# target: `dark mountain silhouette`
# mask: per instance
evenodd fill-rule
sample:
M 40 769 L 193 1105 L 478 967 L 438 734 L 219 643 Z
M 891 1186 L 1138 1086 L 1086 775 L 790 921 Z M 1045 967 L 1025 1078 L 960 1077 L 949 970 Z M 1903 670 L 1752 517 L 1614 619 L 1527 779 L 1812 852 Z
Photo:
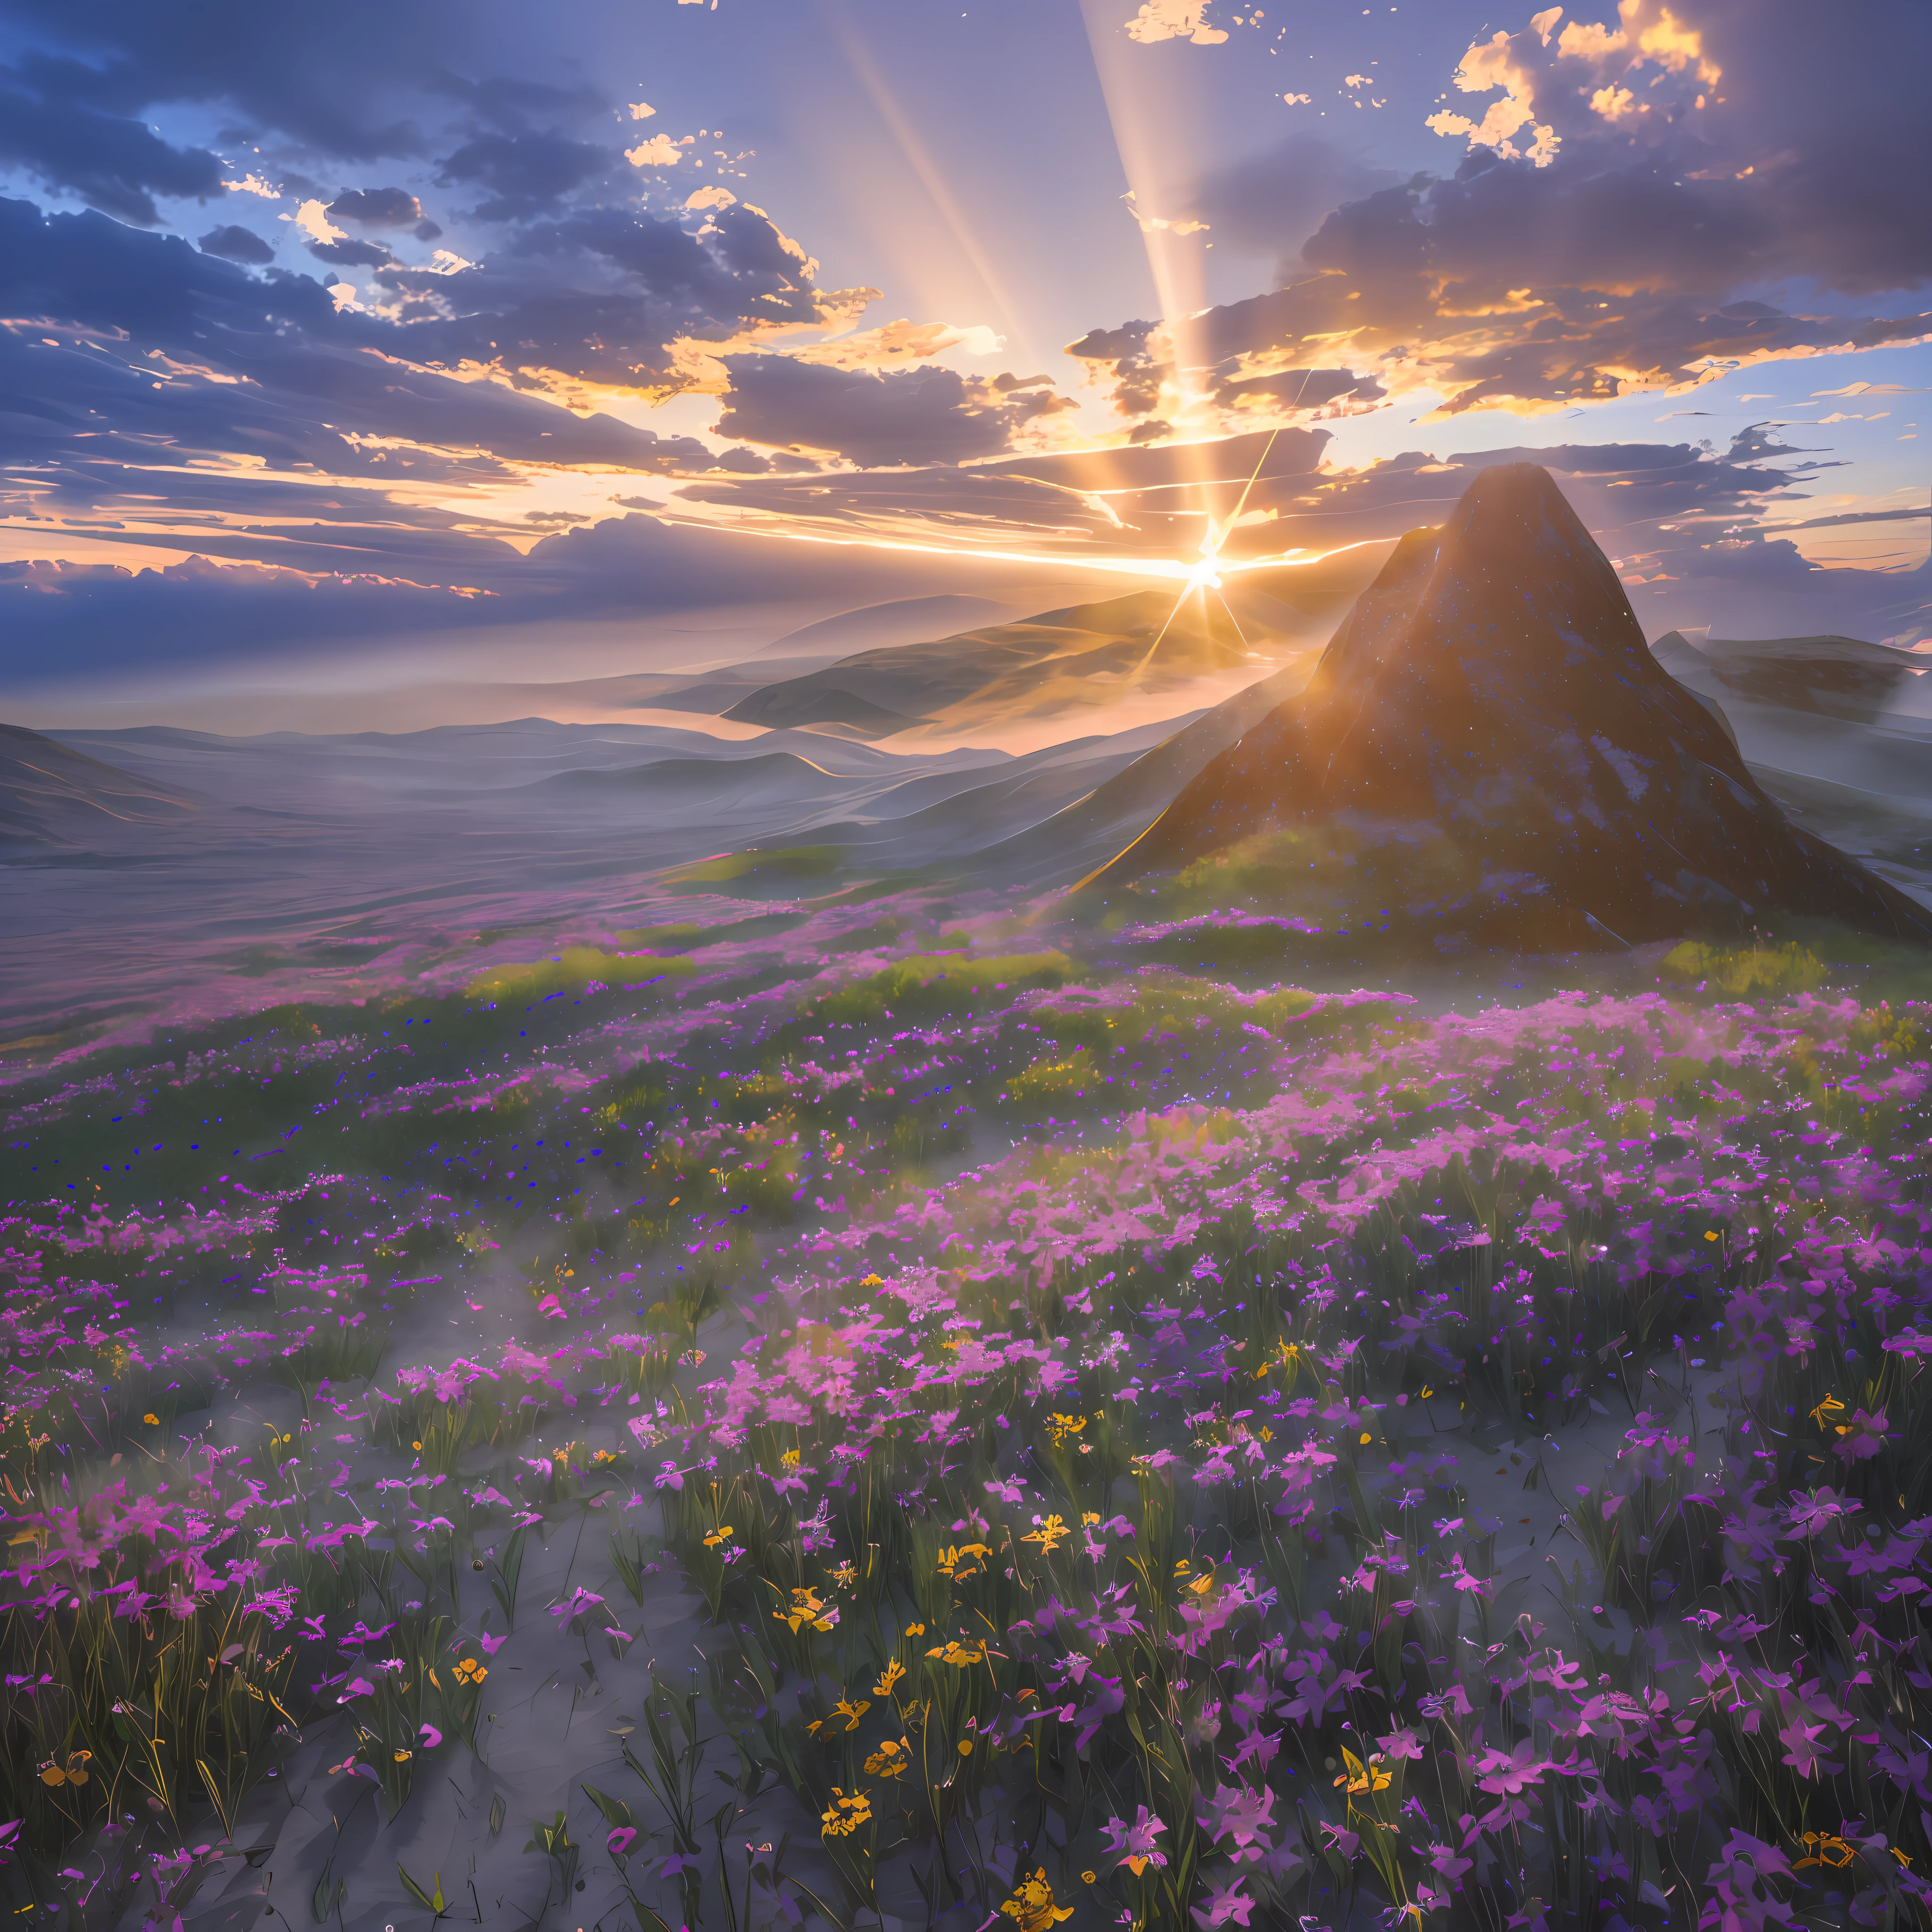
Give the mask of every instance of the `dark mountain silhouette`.
M 179 824 L 201 809 L 197 801 L 158 782 L 136 776 L 23 728 L 0 724 L 0 850 L 56 851 L 123 848 L 138 829 Z
M 1358 917 L 1426 922 L 1442 936 L 1551 945 L 1585 944 L 1600 929 L 1630 944 L 1703 927 L 1739 931 L 1774 913 L 1835 917 L 1859 928 L 1932 940 L 1932 914 L 1844 854 L 1790 823 L 1755 781 L 1712 713 L 1663 670 L 1648 649 L 1617 575 L 1545 470 L 1517 464 L 1480 472 L 1442 527 L 1410 532 L 1337 631 L 1307 687 L 1201 769 L 1145 833 L 1084 884 L 1106 893 L 1171 877 L 1220 853 L 1230 886 L 1252 877 L 1258 835 L 1278 832 L 1270 891 L 1288 884 L 1280 854 L 1291 845 L 1302 878 L 1332 878 L 1337 844 L 1354 871 Z

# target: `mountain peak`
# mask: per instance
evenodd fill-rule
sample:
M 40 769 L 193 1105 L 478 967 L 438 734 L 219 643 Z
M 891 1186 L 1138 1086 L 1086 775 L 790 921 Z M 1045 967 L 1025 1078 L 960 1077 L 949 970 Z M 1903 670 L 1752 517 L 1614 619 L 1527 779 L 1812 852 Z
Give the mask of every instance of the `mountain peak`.
M 1274 838 L 1299 841 L 1305 879 L 1310 835 L 1347 842 L 1365 888 L 1384 904 L 1418 894 L 1420 866 L 1436 926 L 1564 944 L 1600 926 L 1632 942 L 1709 923 L 1741 928 L 1774 910 L 1835 916 L 1862 926 L 1932 936 L 1932 915 L 1844 854 L 1790 825 L 1750 775 L 1718 720 L 1653 657 L 1616 572 L 1546 470 L 1512 464 L 1479 472 L 1442 526 L 1407 535 L 1336 632 L 1305 692 L 1278 708 L 1197 774 L 1151 828 L 1091 881 L 1114 886 L 1178 872 L 1209 854 L 1240 847 L 1251 859 Z

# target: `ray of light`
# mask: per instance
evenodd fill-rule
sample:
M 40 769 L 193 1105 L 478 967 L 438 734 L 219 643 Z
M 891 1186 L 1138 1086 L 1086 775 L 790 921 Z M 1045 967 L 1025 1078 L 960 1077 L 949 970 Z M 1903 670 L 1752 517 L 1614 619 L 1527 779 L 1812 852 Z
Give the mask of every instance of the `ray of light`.
M 1220 591 L 1222 584 L 1219 553 L 1228 535 L 1238 525 L 1248 498 L 1279 434 L 1278 428 L 1269 435 L 1226 526 L 1220 525 L 1210 513 L 1207 518 L 1207 530 L 1200 547 L 1200 560 L 1190 569 L 1185 584 L 1160 631 L 1132 674 L 1138 679 L 1152 660 L 1190 592 L 1197 590 L 1204 598 L 1208 590 Z M 1222 605 L 1246 647 L 1246 641 L 1226 598 L 1222 598 Z
M 978 560 L 1034 566 L 1048 568 L 1076 568 L 1118 576 L 1138 577 L 1192 585 L 1203 562 L 1160 557 L 1091 557 L 1052 551 L 1027 551 L 873 537 L 827 536 L 818 532 L 725 524 L 699 518 L 660 516 L 666 524 L 771 539 L 837 547 L 886 550 L 962 560 Z M 1256 570 L 1310 567 L 1360 548 L 1376 547 L 1388 539 L 1373 537 L 1317 552 L 1294 549 L 1275 556 L 1214 561 L 1216 575 L 1238 574 Z
M 1007 295 L 1002 278 L 940 168 L 914 128 L 861 34 L 841 4 L 827 5 L 824 15 L 848 62 L 932 203 L 952 232 L 952 239 L 974 269 L 1002 318 L 1010 341 L 1032 364 L 1039 360 L 1022 308 Z

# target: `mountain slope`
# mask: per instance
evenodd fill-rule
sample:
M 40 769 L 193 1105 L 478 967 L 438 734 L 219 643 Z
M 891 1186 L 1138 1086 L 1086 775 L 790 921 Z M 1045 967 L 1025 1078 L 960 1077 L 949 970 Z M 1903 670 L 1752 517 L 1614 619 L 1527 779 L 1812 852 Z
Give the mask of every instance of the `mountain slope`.
M 1178 596 L 1175 587 L 1143 591 L 916 644 L 861 652 L 807 674 L 772 683 L 741 699 L 723 714 L 735 721 L 766 726 L 838 728 L 858 737 L 998 734 L 1019 725 L 1036 730 L 1047 718 L 1060 719 L 1066 730 L 1094 729 L 1096 712 L 1173 695 L 1171 710 L 1196 707 L 1216 698 L 1275 667 L 1316 621 L 1277 592 L 1305 588 L 1274 581 L 1265 585 L 1231 578 L 1223 594 Z
M 1632 944 L 1704 924 L 1738 930 L 1777 910 L 1839 918 L 1863 928 L 1932 939 L 1932 914 L 1853 860 L 1785 820 L 1709 712 L 1652 656 L 1616 574 L 1546 471 L 1520 464 L 1482 471 L 1442 527 L 1410 532 L 1336 634 L 1307 688 L 1204 767 L 1144 834 L 1088 882 L 1103 892 L 1161 877 L 1279 832 L 1319 881 L 1337 839 L 1348 848 L 1366 916 L 1426 920 L 1445 934 L 1577 944 L 1599 928 Z M 1282 838 L 1270 863 L 1285 881 Z
M 201 809 L 196 800 L 158 782 L 142 778 L 23 728 L 0 724 L 0 849 L 58 850 L 124 846 L 141 828 L 179 824 Z

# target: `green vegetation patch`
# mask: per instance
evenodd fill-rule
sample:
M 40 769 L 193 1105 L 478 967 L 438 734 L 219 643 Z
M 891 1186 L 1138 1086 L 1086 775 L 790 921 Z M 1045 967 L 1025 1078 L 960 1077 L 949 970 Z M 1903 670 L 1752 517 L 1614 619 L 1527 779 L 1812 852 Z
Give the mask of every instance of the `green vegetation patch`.
M 556 992 L 577 990 L 594 981 L 608 986 L 639 985 L 670 976 L 692 974 L 698 968 L 687 958 L 649 955 L 622 955 L 584 947 L 566 949 L 560 956 L 526 964 L 508 964 L 490 970 L 468 985 L 468 997 L 500 1003 L 539 998 Z
M 1793 942 L 1780 946 L 1727 949 L 1688 940 L 1675 947 L 1662 962 L 1665 974 L 1681 981 L 1702 982 L 1707 990 L 1736 997 L 1814 989 L 1823 982 L 1828 970 L 1823 961 L 1808 949 Z
M 726 884 L 748 877 L 807 878 L 828 876 L 836 871 L 844 856 L 843 848 L 830 845 L 802 845 L 766 850 L 757 848 L 723 855 L 677 868 L 669 875 L 676 884 Z

